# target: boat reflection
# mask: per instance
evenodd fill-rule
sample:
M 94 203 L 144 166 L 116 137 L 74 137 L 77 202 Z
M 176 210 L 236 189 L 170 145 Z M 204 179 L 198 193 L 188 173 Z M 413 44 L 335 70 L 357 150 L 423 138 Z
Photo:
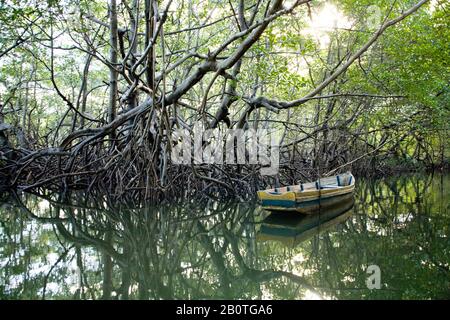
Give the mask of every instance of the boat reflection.
M 351 216 L 354 203 L 354 199 L 352 195 L 346 195 L 341 197 L 332 203 L 320 207 L 317 211 L 312 214 L 304 215 L 293 212 L 273 212 L 264 219 L 258 232 L 257 237 L 257 241 L 277 241 L 289 246 L 294 247 L 306 240 L 344 221 Z

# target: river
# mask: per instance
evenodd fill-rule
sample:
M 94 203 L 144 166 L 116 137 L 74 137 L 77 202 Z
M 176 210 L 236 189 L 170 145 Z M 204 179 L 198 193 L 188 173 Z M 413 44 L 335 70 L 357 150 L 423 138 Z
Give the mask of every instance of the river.
M 374 180 L 357 179 L 354 199 L 326 210 L 315 216 L 269 214 L 252 201 L 247 203 L 204 201 L 176 202 L 156 207 L 143 205 L 138 208 L 110 206 L 107 199 L 91 199 L 79 194 L 76 200 L 60 202 L 61 195 L 3 194 L 0 209 L 0 299 L 288 299 L 429 299 L 450 298 L 450 213 L 449 206 L 450 175 L 434 173 L 398 176 Z

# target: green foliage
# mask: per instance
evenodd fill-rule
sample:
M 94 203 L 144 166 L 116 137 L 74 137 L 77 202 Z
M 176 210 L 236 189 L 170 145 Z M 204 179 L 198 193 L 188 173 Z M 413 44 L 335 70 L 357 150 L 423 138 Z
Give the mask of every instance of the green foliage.
M 324 121 L 331 127 L 344 123 L 363 105 L 365 110 L 344 127 L 348 136 L 341 143 L 351 144 L 355 151 L 363 142 L 355 142 L 354 135 L 360 135 L 360 131 L 375 132 L 364 138 L 376 145 L 386 135 L 392 139 L 406 134 L 414 137 L 405 141 L 388 143 L 382 150 L 387 151 L 397 145 L 404 149 L 400 161 L 407 157 L 436 162 L 448 157 L 448 126 L 450 98 L 450 33 L 449 4 L 445 1 L 437 1 L 435 6 L 426 5 L 413 15 L 386 31 L 370 49 L 336 80 L 318 94 L 354 93 L 383 96 L 401 96 L 403 99 L 390 99 L 342 98 L 312 101 L 291 110 L 289 117 L 292 122 L 305 127 L 305 132 Z M 109 68 L 105 63 L 110 51 L 108 29 L 87 17 L 93 17 L 107 25 L 108 19 L 107 2 L 79 0 L 70 3 L 50 0 L 34 5 L 28 2 L 16 1 L 2 2 L 0 9 L 0 52 L 12 46 L 18 38 L 31 38 L 0 59 L 0 102 L 8 102 L 4 107 L 5 121 L 16 126 L 23 126 L 24 112 L 34 110 L 28 117 L 27 134 L 30 141 L 41 141 L 43 145 L 58 143 L 73 129 L 79 128 L 81 122 L 57 93 L 51 80 L 51 54 L 49 37 L 52 30 L 56 36 L 53 65 L 55 81 L 62 94 L 78 107 L 84 66 L 89 51 L 96 56 L 91 63 L 87 84 L 88 96 L 85 111 L 95 119 L 107 119 Z M 416 3 L 410 0 L 394 1 L 345 0 L 337 2 L 327 1 L 315 1 L 308 6 L 301 6 L 292 13 L 272 21 L 257 41 L 242 58 L 242 64 L 235 80 L 226 80 L 238 90 L 229 111 L 230 117 L 235 124 L 246 108 L 244 97 L 259 95 L 282 101 L 297 100 L 310 92 L 368 40 L 385 19 L 392 19 Z M 159 73 L 165 66 L 175 64 L 189 53 L 197 53 L 194 57 L 187 59 L 167 75 L 166 86 L 172 90 L 194 70 L 204 57 L 219 47 L 239 30 L 236 19 L 231 14 L 237 10 L 237 1 L 181 1 L 172 9 L 164 26 L 166 62 L 161 61 L 163 50 L 159 39 L 154 51 L 158 59 L 155 72 Z M 332 4 L 351 22 L 350 27 L 325 30 L 309 30 L 311 19 L 326 6 Z M 212 77 L 209 73 L 181 99 L 195 110 L 199 108 Z M 119 28 L 127 31 L 124 37 L 125 52 L 130 46 L 130 0 L 118 4 Z M 224 79 L 220 77 L 208 91 L 207 108 L 209 114 L 213 114 L 223 97 Z M 228 45 L 218 61 L 233 53 L 244 42 L 243 38 Z M 123 94 L 130 87 L 129 79 L 120 76 L 119 93 Z M 288 119 L 287 112 L 282 111 L 278 115 L 268 112 L 268 118 L 278 121 Z M 267 1 L 263 1 L 254 21 L 263 19 Z M 191 111 L 183 109 L 181 113 L 188 119 L 198 119 Z M 299 135 L 299 130 L 290 128 L 287 137 L 293 139 Z M 48 139 L 48 134 L 60 126 L 56 139 Z M 250 20 L 253 7 L 246 7 L 245 17 Z M 380 15 L 375 19 L 368 13 L 374 7 Z M 138 31 L 141 36 L 145 33 L 145 24 L 140 22 Z M 119 113 L 126 111 L 127 106 L 121 103 Z M 139 43 L 138 52 L 144 49 L 143 43 Z M 147 94 L 140 92 L 140 102 Z M 30 27 L 29 21 L 39 21 Z

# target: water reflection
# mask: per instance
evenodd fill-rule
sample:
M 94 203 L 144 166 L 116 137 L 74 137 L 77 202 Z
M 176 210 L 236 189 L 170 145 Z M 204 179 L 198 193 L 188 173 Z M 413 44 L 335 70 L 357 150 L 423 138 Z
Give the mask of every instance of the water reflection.
M 279 241 L 289 246 L 296 246 L 308 239 L 335 226 L 349 218 L 352 213 L 351 210 L 354 204 L 354 199 L 352 194 L 336 197 L 332 204 L 326 204 L 321 206 L 318 210 L 307 215 L 302 215 L 295 212 L 273 212 L 263 220 L 257 236 L 257 240 L 264 241 Z
M 450 220 L 448 204 L 450 175 L 391 178 L 385 181 L 358 180 L 354 203 L 351 199 L 317 216 L 307 218 L 270 216 L 254 203 L 219 203 L 215 202 L 174 204 L 157 207 L 131 208 L 126 206 L 113 208 L 107 199 L 92 199 L 83 195 L 4 195 L 0 211 L 0 298 L 55 299 L 61 298 L 92 299 L 253 298 L 295 299 L 316 298 L 351 299 L 367 298 L 449 298 L 450 278 L 449 224 Z M 366 267 L 372 264 L 378 265 L 382 273 L 382 290 L 369 290 L 366 286 Z M 270 241 L 271 237 L 280 240 L 280 236 L 274 235 L 273 228 L 286 229 L 281 241 Z

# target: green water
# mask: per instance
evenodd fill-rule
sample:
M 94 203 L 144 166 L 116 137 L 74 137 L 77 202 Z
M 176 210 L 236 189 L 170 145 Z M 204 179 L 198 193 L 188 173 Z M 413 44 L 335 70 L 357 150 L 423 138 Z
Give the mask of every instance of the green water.
M 57 204 L 62 195 L 51 195 L 46 199 L 33 195 L 19 194 L 20 204 L 13 196 L 3 195 L 0 211 L 0 299 L 7 299 L 127 299 L 191 299 L 196 298 L 305 299 L 407 299 L 450 298 L 450 214 L 449 205 L 450 175 L 433 175 L 391 177 L 385 180 L 358 180 L 353 202 L 324 210 L 318 218 L 269 216 L 254 203 L 239 203 L 195 202 L 137 209 L 109 208 L 107 200 L 91 199 L 82 196 L 70 204 Z M 368 288 L 367 279 L 373 275 L 366 270 L 371 264 L 379 267 L 380 289 Z

